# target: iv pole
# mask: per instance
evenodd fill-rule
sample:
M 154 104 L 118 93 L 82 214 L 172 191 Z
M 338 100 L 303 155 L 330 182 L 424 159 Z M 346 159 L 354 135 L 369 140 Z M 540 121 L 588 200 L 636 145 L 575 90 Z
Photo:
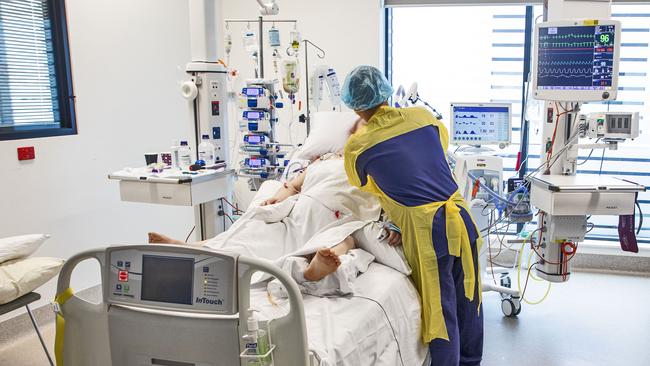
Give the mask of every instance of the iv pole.
M 305 70 L 306 80 L 305 84 L 306 90 L 306 114 L 301 115 L 300 122 L 306 123 L 306 127 L 307 137 L 310 133 L 310 100 L 309 77 L 308 49 L 308 44 L 317 49 L 316 56 L 321 59 L 325 58 L 326 54 L 324 50 L 306 38 L 305 40 L 303 40 L 305 51 Z M 289 48 L 287 48 L 287 54 L 291 56 L 289 52 Z
M 279 19 L 277 20 L 273 19 L 269 20 L 265 19 L 261 16 L 257 19 L 226 19 L 224 24 L 228 25 L 231 23 L 258 23 L 259 52 L 258 63 L 259 75 L 255 75 L 262 79 L 264 78 L 264 26 L 263 28 L 264 23 L 292 23 L 296 25 L 298 21 L 297 20 L 283 19 Z

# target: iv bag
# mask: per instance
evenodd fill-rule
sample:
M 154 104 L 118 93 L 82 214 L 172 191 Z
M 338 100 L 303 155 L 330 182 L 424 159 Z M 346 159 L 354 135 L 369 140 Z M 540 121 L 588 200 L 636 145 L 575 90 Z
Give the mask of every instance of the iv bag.
M 330 94 L 331 101 L 333 106 L 340 106 L 341 100 L 341 89 L 338 77 L 336 71 L 332 68 L 327 68 L 326 80 Z
M 256 57 L 259 51 L 259 47 L 256 34 L 251 30 L 245 30 L 242 36 L 243 44 L 246 51 L 251 57 Z
M 294 29 L 290 33 L 290 40 L 291 46 L 294 50 L 296 52 L 299 50 L 301 41 L 302 41 L 301 35 L 299 31 Z
M 283 82 L 283 90 L 288 93 L 294 94 L 298 92 L 299 88 L 299 66 L 297 60 L 284 60 L 282 64 L 283 74 L 282 80 Z
M 268 31 L 269 41 L 269 46 L 272 48 L 278 48 L 281 46 L 280 37 L 280 33 L 278 29 L 274 27 Z

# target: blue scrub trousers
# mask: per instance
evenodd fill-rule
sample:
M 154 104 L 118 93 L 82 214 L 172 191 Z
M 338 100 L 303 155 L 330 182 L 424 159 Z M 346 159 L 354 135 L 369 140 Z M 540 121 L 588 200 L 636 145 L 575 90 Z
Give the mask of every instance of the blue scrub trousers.
M 483 311 L 478 306 L 480 288 L 477 284 L 473 301 L 469 301 L 465 296 L 464 283 L 464 276 L 461 258 L 449 255 L 445 224 L 444 207 L 435 214 L 432 230 L 434 247 L 436 254 L 440 279 L 442 310 L 449 338 L 449 341 L 442 339 L 436 339 L 429 343 L 431 358 L 431 366 L 469 366 L 480 365 L 482 359 L 483 345 Z M 476 247 L 477 234 L 470 216 L 463 208 L 461 213 L 472 242 L 472 254 L 477 276 L 481 275 L 478 268 L 478 251 Z

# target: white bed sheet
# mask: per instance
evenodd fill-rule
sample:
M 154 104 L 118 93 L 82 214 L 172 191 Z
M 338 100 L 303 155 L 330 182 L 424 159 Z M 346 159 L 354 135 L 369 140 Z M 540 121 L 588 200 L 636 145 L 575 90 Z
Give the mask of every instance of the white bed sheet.
M 303 294 L 310 351 L 316 355 L 322 366 L 404 366 L 423 365 L 427 356 L 427 347 L 422 343 L 420 333 L 421 306 L 418 294 L 408 277 L 397 271 L 377 263 L 372 263 L 368 271 L 360 276 L 355 283 L 356 292 L 352 296 L 323 298 Z M 251 305 L 260 311 L 260 318 L 266 320 L 284 316 L 289 306 L 286 299 L 274 299 L 275 305 L 270 303 L 266 289 L 257 288 L 251 291 Z

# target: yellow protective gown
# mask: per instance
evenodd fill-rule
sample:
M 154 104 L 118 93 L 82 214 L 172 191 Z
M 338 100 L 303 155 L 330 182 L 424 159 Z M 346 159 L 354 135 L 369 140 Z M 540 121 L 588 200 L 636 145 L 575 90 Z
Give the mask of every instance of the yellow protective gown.
M 442 310 L 437 258 L 434 248 L 433 241 L 441 238 L 432 238 L 432 224 L 437 211 L 445 206 L 445 223 L 449 254 L 461 258 L 464 277 L 465 296 L 469 301 L 473 301 L 476 293 L 479 298 L 477 312 L 480 312 L 480 280 L 472 252 L 472 245 L 477 245 L 476 253 L 481 248 L 480 238 L 474 243 L 470 242 L 466 225 L 460 214 L 460 206 L 469 212 L 465 200 L 457 191 L 443 201 L 430 202 L 416 206 L 406 206 L 386 194 L 372 176 L 360 176 L 356 160 L 370 149 L 391 139 L 428 126 L 437 128 L 442 149 L 446 155 L 448 144 L 448 131 L 429 111 L 422 108 L 406 108 L 400 109 L 382 106 L 363 128 L 350 137 L 345 149 L 345 166 L 349 182 L 365 191 L 375 194 L 392 221 L 401 229 L 405 256 L 413 270 L 412 278 L 422 298 L 422 340 L 426 343 L 438 338 L 449 340 Z M 385 169 L 392 169 L 392 174 L 400 175 L 400 166 L 386 166 Z M 413 151 L 414 154 L 426 154 L 426 151 Z M 403 149 L 415 149 L 404 143 Z M 409 180 L 409 176 L 402 176 L 403 181 Z

